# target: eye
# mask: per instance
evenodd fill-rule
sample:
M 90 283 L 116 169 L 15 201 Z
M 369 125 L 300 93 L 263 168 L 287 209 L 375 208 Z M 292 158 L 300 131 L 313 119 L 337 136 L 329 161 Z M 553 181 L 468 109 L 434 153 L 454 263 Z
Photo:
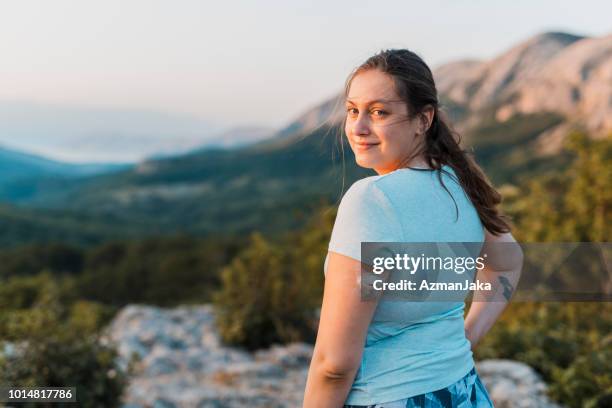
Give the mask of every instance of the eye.
M 387 114 L 387 112 L 383 110 L 377 109 L 371 111 L 374 116 L 381 117 L 386 116 Z
M 347 114 L 351 116 L 358 114 L 358 112 L 356 108 L 354 108 L 350 107 L 352 108 L 347 108 Z

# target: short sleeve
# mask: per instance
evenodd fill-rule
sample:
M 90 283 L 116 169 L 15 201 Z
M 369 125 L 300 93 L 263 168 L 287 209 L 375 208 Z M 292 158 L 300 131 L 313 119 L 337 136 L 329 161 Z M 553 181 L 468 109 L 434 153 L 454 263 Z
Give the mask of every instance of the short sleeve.
M 403 234 L 401 224 L 397 212 L 387 196 L 370 177 L 355 182 L 344 195 L 339 206 L 328 248 L 329 251 L 335 252 L 361 261 L 361 242 L 403 242 Z

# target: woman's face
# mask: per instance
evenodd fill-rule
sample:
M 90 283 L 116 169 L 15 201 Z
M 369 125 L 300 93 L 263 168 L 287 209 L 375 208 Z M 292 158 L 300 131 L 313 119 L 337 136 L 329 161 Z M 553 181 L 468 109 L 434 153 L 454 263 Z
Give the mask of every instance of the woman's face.
M 421 137 L 416 137 L 421 133 L 422 127 L 416 117 L 410 120 L 407 105 L 397 95 L 392 77 L 378 70 L 373 69 L 357 74 L 352 80 L 346 101 L 347 112 L 345 130 L 349 143 L 355 155 L 357 164 L 362 167 L 374 169 L 378 174 L 384 174 L 411 164 L 414 160 L 409 163 L 409 159 L 419 145 Z

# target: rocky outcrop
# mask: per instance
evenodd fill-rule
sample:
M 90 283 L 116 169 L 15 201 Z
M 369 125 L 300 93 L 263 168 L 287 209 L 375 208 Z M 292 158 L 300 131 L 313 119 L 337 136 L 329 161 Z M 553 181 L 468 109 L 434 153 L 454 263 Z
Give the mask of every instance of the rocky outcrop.
M 248 402 L 250 407 L 288 407 L 299 406 L 312 350 L 311 346 L 304 344 L 295 344 L 252 353 L 236 348 L 223 346 L 215 328 L 213 311 L 210 305 L 187 307 L 165 310 L 153 307 L 130 305 L 120 312 L 106 330 L 104 341 L 116 342 L 120 356 L 119 363 L 123 370 L 127 368 L 130 360 L 134 358 L 134 373 L 125 396 L 125 407 L 243 407 Z
M 502 360 L 493 359 L 481 361 L 477 365 L 477 369 L 480 376 L 495 404 L 495 408 L 558 408 L 561 406 L 550 401 L 546 396 L 546 386 L 539 376 L 532 368 L 525 364 L 510 360 Z
M 132 305 L 123 309 L 106 329 L 103 341 L 116 343 L 119 351 L 119 364 L 126 369 L 132 356 L 139 356 L 134 365 L 134 372 L 124 398 L 124 408 L 155 407 L 300 407 L 312 352 L 312 345 L 300 343 L 273 347 L 253 353 L 222 345 L 214 325 L 214 314 L 210 305 L 180 307 L 173 309 L 162 309 L 154 307 Z M 549 402 L 544 395 L 546 387 L 533 370 L 524 364 L 505 360 L 489 360 L 479 363 L 477 368 L 497 407 L 521 407 L 558 407 Z

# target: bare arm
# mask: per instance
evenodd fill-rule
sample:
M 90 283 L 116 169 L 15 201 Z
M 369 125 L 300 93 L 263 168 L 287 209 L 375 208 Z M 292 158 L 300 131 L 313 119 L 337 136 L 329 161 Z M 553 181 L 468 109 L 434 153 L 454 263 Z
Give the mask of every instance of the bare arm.
M 491 292 L 475 291 L 469 311 L 465 319 L 465 327 L 466 335 L 474 350 L 476 345 L 491 328 L 507 305 L 518 284 L 523 264 L 523 252 L 511 233 L 507 233 L 496 236 L 485 230 L 485 242 L 481 254 L 487 253 L 485 268 L 478 271 L 476 278 L 482 282 L 489 282 L 492 288 Z
M 303 408 L 337 408 L 343 406 L 361 362 L 367 329 L 377 306 L 377 300 L 362 301 L 360 288 L 361 264 L 354 259 L 329 251 L 328 268 L 326 277 L 318 332 L 307 380 Z

